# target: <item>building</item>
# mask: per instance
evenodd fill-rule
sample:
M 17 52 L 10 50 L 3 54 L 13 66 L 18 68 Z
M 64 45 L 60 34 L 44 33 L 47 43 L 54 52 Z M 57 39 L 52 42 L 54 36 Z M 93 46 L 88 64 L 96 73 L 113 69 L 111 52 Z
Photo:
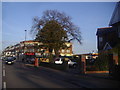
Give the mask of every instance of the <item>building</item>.
M 35 52 L 36 54 L 43 55 L 48 55 L 49 51 L 50 50 L 46 47 L 48 46 L 40 42 L 31 40 L 30 41 L 26 41 L 20 42 L 20 44 L 21 48 L 20 46 L 21 53 L 30 52 Z M 72 56 L 73 55 L 72 50 L 72 43 L 67 42 L 65 43 L 67 46 L 68 47 L 63 49 L 62 47 L 59 51 L 61 56 Z M 54 49 L 52 53 L 54 54 L 52 55 L 55 55 Z
M 118 47 L 120 44 L 120 2 L 119 2 L 117 3 L 112 16 L 109 24 L 109 27 L 102 28 L 98 28 L 97 31 L 96 36 L 97 34 L 97 42 L 98 52 L 101 53 L 106 53 L 110 55 L 112 62 L 112 64 L 116 65 L 120 64 L 119 61 L 120 61 L 119 58 L 119 50 L 118 51 L 117 53 L 114 49 L 116 48 L 116 49 L 120 49 Z
M 98 51 L 100 52 L 104 50 L 108 50 L 114 48 L 112 47 L 116 47 L 115 46 L 119 41 L 118 42 L 119 39 L 117 35 L 117 31 L 112 29 L 112 27 L 106 27 L 104 28 L 98 28 L 97 32 L 96 36 L 97 34 L 97 41 L 98 45 L 97 43 Z
M 37 57 L 38 56 L 47 56 L 49 53 L 49 49 L 46 47 L 48 46 L 40 42 L 32 40 L 28 40 L 30 41 L 21 41 L 21 42 L 17 44 L 12 46 L 8 46 L 3 52 L 4 55 L 7 56 L 14 56 L 12 55 L 16 56 L 20 56 L 26 53 L 28 54 L 29 53 L 35 53 Z M 72 56 L 73 55 L 72 48 L 72 43 L 68 42 L 65 43 L 67 47 L 65 48 L 61 48 L 59 51 L 61 56 Z M 54 56 L 55 54 L 54 49 L 52 53 Z
M 2 53 L 2 56 L 15 56 L 15 46 L 9 46 L 6 48 L 5 49 Z
M 35 53 L 40 52 L 40 48 L 39 48 L 41 44 L 42 47 L 43 44 L 39 42 L 31 40 L 28 41 L 24 41 L 20 42 L 20 48 L 19 46 L 20 50 L 21 53 L 30 52 L 37 52 Z M 42 48 L 44 48 L 43 46 Z

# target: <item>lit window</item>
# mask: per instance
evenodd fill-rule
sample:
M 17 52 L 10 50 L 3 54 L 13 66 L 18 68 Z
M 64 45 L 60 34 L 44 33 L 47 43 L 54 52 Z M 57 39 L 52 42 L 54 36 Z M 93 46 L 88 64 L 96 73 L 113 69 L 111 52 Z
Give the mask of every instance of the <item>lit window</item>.
M 67 53 L 70 53 L 70 50 L 67 50 Z
M 64 50 L 62 48 L 62 53 L 64 53 Z

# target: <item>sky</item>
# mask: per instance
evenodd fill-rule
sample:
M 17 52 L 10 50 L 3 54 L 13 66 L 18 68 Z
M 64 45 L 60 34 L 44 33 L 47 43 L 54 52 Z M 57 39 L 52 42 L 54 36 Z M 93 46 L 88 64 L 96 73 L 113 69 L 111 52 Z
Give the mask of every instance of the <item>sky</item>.
M 71 21 L 77 26 L 81 29 L 80 30 L 82 38 L 82 45 L 81 45 L 76 41 L 72 41 L 73 45 L 73 53 L 76 54 L 82 54 L 89 53 L 93 51 L 97 51 L 97 39 L 96 35 L 97 29 L 98 28 L 108 27 L 113 12 L 116 4 L 116 2 L 2 2 L 2 49 L 10 45 L 14 45 L 20 42 L 25 40 L 25 30 L 27 30 L 27 40 L 33 40 L 34 38 L 30 33 L 31 28 L 33 24 L 33 18 L 37 16 L 38 16 L 40 19 L 43 14 L 44 11 L 49 10 L 58 10 L 58 11 L 66 13 L 66 15 L 70 16 L 72 19 Z

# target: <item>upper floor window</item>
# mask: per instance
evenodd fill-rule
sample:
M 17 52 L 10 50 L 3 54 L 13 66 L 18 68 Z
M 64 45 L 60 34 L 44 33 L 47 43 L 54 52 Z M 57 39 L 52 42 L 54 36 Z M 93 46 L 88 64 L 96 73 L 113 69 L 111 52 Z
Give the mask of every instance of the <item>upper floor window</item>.
M 70 50 L 67 50 L 67 53 L 70 53 Z
M 102 42 L 103 40 L 103 38 L 101 37 L 99 37 L 99 42 Z
M 23 45 L 25 44 L 21 44 L 21 47 L 25 46 Z
M 63 54 L 65 52 L 63 48 L 62 51 Z

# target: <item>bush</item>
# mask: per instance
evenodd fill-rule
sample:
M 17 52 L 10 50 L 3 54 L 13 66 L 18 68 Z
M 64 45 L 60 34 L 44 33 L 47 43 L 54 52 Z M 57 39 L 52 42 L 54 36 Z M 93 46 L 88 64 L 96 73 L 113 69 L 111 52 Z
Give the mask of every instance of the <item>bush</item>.
M 95 66 L 87 66 L 86 69 L 86 71 L 98 71 L 98 68 Z
M 110 75 L 114 76 L 112 77 L 118 80 L 120 80 L 120 65 L 115 65 L 112 70 L 112 74 Z
M 100 54 L 96 60 L 95 64 L 93 64 L 97 67 L 95 68 L 100 71 L 104 71 L 109 70 L 109 64 L 108 55 L 105 53 L 100 53 Z

